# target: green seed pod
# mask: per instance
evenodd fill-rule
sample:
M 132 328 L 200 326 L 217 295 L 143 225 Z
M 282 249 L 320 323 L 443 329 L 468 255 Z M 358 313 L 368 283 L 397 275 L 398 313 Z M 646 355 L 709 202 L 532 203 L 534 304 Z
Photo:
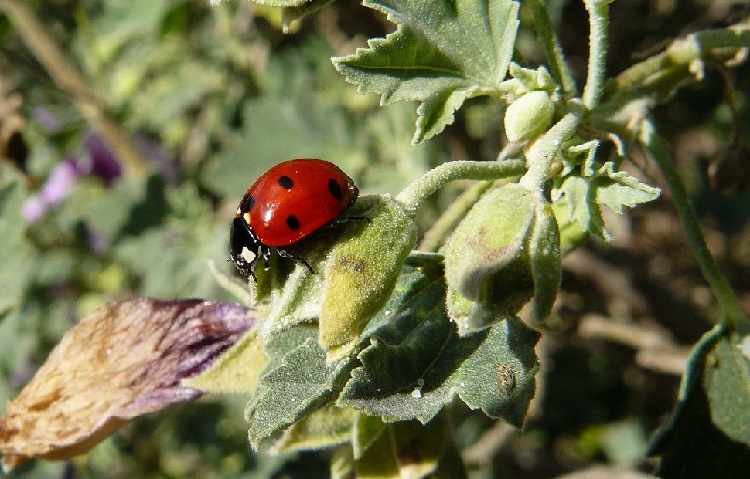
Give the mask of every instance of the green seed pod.
M 533 138 L 547 130 L 551 124 L 554 112 L 554 104 L 549 95 L 543 91 L 533 91 L 525 94 L 509 105 L 506 111 L 504 121 L 506 135 L 511 142 L 516 142 Z
M 400 203 L 386 195 L 359 198 L 354 214 L 368 218 L 369 222 L 359 233 L 335 244 L 328 257 L 325 272 L 326 280 L 325 291 L 319 323 L 319 344 L 326 350 L 347 345 L 358 337 L 369 319 L 379 311 L 390 296 L 406 258 L 415 245 L 417 229 L 412 216 L 405 212 Z
M 537 193 L 517 184 L 508 184 L 485 195 L 458 226 L 444 248 L 446 275 L 449 288 L 447 305 L 449 313 L 462 332 L 485 326 L 502 317 L 514 314 L 533 297 L 535 317 L 542 319 L 548 315 L 554 302 L 561 275 L 559 234 L 551 206 Z

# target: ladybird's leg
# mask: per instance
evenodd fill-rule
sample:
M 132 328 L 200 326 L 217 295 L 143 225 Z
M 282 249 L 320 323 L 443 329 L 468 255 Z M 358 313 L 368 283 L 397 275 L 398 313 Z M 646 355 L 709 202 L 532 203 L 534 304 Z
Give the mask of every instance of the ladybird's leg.
M 271 250 L 269 247 L 265 246 L 261 246 L 260 250 L 260 254 L 262 255 L 264 263 L 264 270 L 267 270 L 266 271 L 270 269 L 270 265 L 269 263 L 271 254 Z
M 365 221 L 368 223 L 372 223 L 372 222 L 368 217 L 362 216 L 350 216 L 342 218 L 342 223 L 345 223 L 357 221 Z
M 365 221 L 368 223 L 373 223 L 370 219 L 364 216 L 343 216 L 335 219 L 327 226 L 336 227 L 347 223 L 361 221 Z
M 254 272 L 254 269 L 258 259 L 257 253 L 249 263 L 247 263 L 247 271 L 246 275 L 248 275 L 252 277 L 253 281 L 257 283 L 257 278 Z
M 279 256 L 284 258 L 288 258 L 303 264 L 307 268 L 311 274 L 316 274 L 315 270 L 312 267 L 304 258 L 294 255 L 283 249 L 278 249 Z

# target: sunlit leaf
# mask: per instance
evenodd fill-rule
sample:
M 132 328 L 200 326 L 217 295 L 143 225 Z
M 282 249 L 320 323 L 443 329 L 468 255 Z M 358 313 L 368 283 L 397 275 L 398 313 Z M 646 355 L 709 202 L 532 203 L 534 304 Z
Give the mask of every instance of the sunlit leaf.
M 260 441 L 281 430 L 330 401 L 335 391 L 340 388 L 351 366 L 345 361 L 330 365 L 325 364 L 326 355 L 317 343 L 317 328 L 309 325 L 299 325 L 276 335 L 267 342 L 266 351 L 269 357 L 269 362 L 259 381 L 257 390 L 247 405 L 246 416 L 250 425 L 248 434 L 251 443 L 257 445 Z
M 357 413 L 350 409 L 328 405 L 305 416 L 284 431 L 281 437 L 274 445 L 272 449 L 277 452 L 284 452 L 300 450 L 318 449 L 350 441 L 352 434 L 352 429 Z
M 379 93 L 383 104 L 401 100 L 419 101 L 417 129 L 412 142 L 418 143 L 441 132 L 445 126 L 453 122 L 455 112 L 467 99 L 480 95 L 494 93 L 506 74 L 513 50 L 518 22 L 518 4 L 509 0 L 469 0 L 426 2 L 415 0 L 369 0 L 362 4 L 385 13 L 398 25 L 397 31 L 382 39 L 369 40 L 367 49 L 359 49 L 352 55 L 333 59 L 335 67 L 363 93 Z
M 502 418 L 515 425 L 521 425 L 535 386 L 534 375 L 538 367 L 534 349 L 538 334 L 513 317 L 502 320 L 497 326 L 460 337 L 454 325 L 448 318 L 443 305 L 445 286 L 440 279 L 416 279 L 416 272 L 410 279 L 404 296 L 403 281 L 394 294 L 402 300 L 400 305 L 387 305 L 382 314 L 389 319 L 371 333 L 370 345 L 358 355 L 362 365 L 352 370 L 352 377 L 339 397 L 339 404 L 354 408 L 387 421 L 418 419 L 425 424 L 457 396 L 472 408 L 481 409 L 490 416 Z

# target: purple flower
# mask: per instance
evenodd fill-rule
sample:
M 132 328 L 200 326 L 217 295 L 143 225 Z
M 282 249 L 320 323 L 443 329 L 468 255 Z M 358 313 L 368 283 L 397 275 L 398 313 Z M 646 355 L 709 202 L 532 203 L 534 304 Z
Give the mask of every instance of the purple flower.
M 73 157 L 68 157 L 55 167 L 42 188 L 41 195 L 45 202 L 50 206 L 57 205 L 70 191 L 77 182 L 79 178 L 85 174 L 83 170 Z
M 87 136 L 85 143 L 88 154 L 78 159 L 72 156 L 67 157 L 54 167 L 38 195 L 28 197 L 22 208 L 22 214 L 28 223 L 33 223 L 41 219 L 46 213 L 66 197 L 82 176 L 94 176 L 100 178 L 108 188 L 115 180 L 121 176 L 122 170 L 120 163 L 99 134 L 92 133 Z
M 48 205 L 40 195 L 31 195 L 26 200 L 22 206 L 22 217 L 30 224 L 34 223 L 42 218 L 48 209 Z
M 99 134 L 93 133 L 86 138 L 85 143 L 88 150 L 88 174 L 100 178 L 108 188 L 114 181 L 122 175 L 122 168 L 118 160 Z

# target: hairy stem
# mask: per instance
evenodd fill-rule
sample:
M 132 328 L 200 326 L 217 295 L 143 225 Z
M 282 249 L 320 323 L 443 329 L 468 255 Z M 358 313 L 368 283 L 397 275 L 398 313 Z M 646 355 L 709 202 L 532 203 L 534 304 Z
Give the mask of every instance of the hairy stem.
M 577 87 L 563 53 L 560 43 L 552 26 L 551 23 L 546 3 L 540 0 L 529 0 L 527 4 L 533 16 L 537 35 L 545 51 L 549 69 L 552 76 L 561 87 L 564 95 L 573 97 L 577 94 Z
M 750 25 L 740 24 L 725 29 L 704 31 L 691 34 L 687 38 L 676 40 L 663 52 L 634 65 L 609 81 L 606 86 L 606 102 L 615 106 L 624 104 L 637 98 L 659 96 L 666 97 L 687 80 L 700 76 L 701 62 L 705 60 L 724 61 L 734 58 L 745 48 L 750 47 Z
M 460 180 L 494 180 L 523 174 L 525 166 L 523 161 L 517 160 L 508 160 L 501 162 L 466 161 L 454 161 L 442 164 L 427 173 L 410 184 L 396 196 L 396 200 L 402 203 L 405 209 L 413 215 L 421 203 L 427 198 L 449 182 Z
M 652 124 L 648 121 L 644 121 L 641 127 L 639 142 L 649 156 L 658 166 L 671 193 L 677 213 L 686 232 L 689 244 L 695 257 L 708 284 L 716 298 L 722 311 L 722 323 L 730 329 L 736 329 L 739 325 L 746 329 L 750 326 L 742 311 L 740 304 L 732 288 L 714 260 L 708 249 L 696 215 L 671 157 L 663 145 Z
M 589 15 L 590 32 L 589 37 L 589 54 L 587 78 L 582 97 L 585 106 L 590 110 L 594 109 L 598 105 L 601 95 L 604 80 L 608 37 L 609 7 L 610 0 L 583 0 Z
M 526 156 L 529 166 L 528 170 L 518 183 L 530 188 L 542 192 L 553 161 L 565 141 L 572 137 L 583 118 L 583 113 L 579 105 L 568 113 L 556 124 L 536 140 L 527 151 Z
M 58 86 L 72 96 L 78 108 L 91 124 L 93 128 L 99 130 L 107 143 L 122 163 L 128 175 L 135 176 L 144 174 L 147 169 L 146 163 L 126 134 L 109 114 L 103 102 L 88 85 L 83 77 L 69 61 L 47 31 L 26 0 L 0 0 L 0 7 L 7 15 L 15 29 Z

